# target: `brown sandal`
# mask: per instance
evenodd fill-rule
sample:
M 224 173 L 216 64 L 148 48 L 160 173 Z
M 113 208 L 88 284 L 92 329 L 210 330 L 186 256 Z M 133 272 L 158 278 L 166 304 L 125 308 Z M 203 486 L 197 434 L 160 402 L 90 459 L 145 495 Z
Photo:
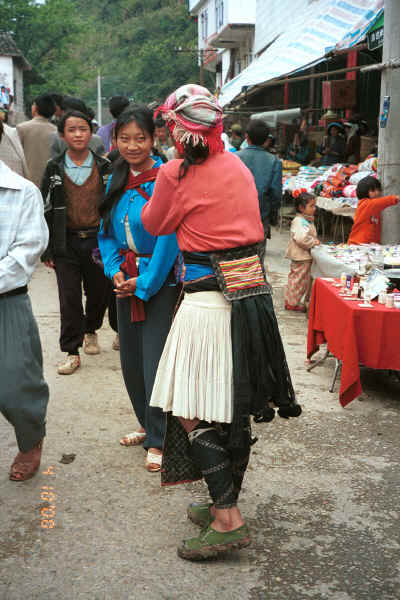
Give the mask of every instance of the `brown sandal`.
M 43 438 L 36 446 L 26 453 L 19 452 L 12 463 L 9 476 L 10 480 L 19 482 L 28 480 L 34 476 L 40 467 L 41 455 L 43 443 Z

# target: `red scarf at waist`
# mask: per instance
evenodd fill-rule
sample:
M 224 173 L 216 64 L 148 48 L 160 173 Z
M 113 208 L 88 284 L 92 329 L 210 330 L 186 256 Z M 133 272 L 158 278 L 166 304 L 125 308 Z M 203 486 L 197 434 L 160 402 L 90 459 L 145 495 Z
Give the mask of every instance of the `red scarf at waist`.
M 125 257 L 120 266 L 120 270 L 126 274 L 129 278 L 138 277 L 138 269 L 136 259 L 139 257 L 152 257 L 148 254 L 136 254 L 131 250 L 124 250 L 120 249 L 120 255 Z M 144 321 L 146 317 L 145 316 L 144 304 L 142 300 L 134 295 L 130 297 L 131 318 L 131 322 L 137 322 Z
M 159 170 L 159 167 L 149 169 L 136 176 L 135 177 L 131 171 L 129 174 L 128 182 L 125 189 L 136 189 L 147 201 L 151 197 L 143 190 L 139 186 L 144 183 L 150 182 L 155 180 Z M 141 256 L 150 257 L 150 255 L 137 254 L 131 250 L 124 250 L 120 249 L 120 254 L 124 259 L 120 266 L 121 271 L 127 274 L 129 278 L 135 277 L 139 276 L 136 259 Z M 145 320 L 145 315 L 144 304 L 142 300 L 136 296 L 132 296 L 130 304 L 131 308 L 131 322 L 139 322 Z

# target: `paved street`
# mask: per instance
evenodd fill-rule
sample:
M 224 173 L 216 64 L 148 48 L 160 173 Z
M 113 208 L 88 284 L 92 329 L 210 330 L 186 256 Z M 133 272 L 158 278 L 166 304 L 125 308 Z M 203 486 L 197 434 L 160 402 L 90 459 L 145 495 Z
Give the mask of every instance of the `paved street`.
M 51 389 L 47 428 L 40 475 L 23 484 L 8 481 L 8 469 L 17 450 L 13 430 L 3 418 L 0 422 L 0 600 L 150 600 L 218 599 L 279 600 L 392 600 L 400 598 L 399 494 L 400 384 L 386 374 L 362 370 L 363 395 L 343 410 L 336 394 L 327 392 L 334 365 L 331 358 L 311 373 L 305 371 L 306 316 L 282 311 L 282 298 L 288 263 L 281 259 L 288 235 L 275 233 L 267 257 L 275 292 L 275 303 L 296 391 L 305 411 L 301 418 L 289 421 L 276 418 L 272 424 L 254 426 L 254 433 L 260 438 L 253 451 L 240 506 L 250 525 L 254 541 L 251 547 L 221 560 L 207 563 L 189 563 L 176 558 L 176 545 L 181 539 L 196 534 L 196 527 L 185 519 L 185 506 L 195 498 L 205 498 L 203 483 L 161 489 L 158 474 L 148 474 L 144 468 L 145 454 L 141 448 L 124 448 L 118 444 L 120 436 L 137 426 L 122 380 L 118 353 L 111 349 L 113 334 L 106 322 L 98 337 L 103 351 L 99 357 L 82 355 L 82 368 L 72 376 L 57 376 L 56 367 L 62 356 L 58 346 L 59 318 L 55 274 L 40 265 L 31 284 L 31 295 L 42 338 L 46 377 Z M 54 513 L 55 528 L 48 529 L 41 527 L 41 509 L 48 507 L 48 517 Z M 71 463 L 61 464 L 62 455 L 77 455 Z

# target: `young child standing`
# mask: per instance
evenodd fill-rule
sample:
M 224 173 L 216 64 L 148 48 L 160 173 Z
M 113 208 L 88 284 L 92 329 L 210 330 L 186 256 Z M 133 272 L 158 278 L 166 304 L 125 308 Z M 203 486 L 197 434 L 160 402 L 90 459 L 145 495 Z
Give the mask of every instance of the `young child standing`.
M 354 222 L 347 244 L 380 243 L 381 235 L 381 212 L 386 208 L 400 202 L 400 196 L 381 196 L 381 184 L 379 180 L 372 176 L 368 176 L 359 181 L 357 188 L 357 196 L 359 201 L 354 218 Z
M 306 312 L 306 302 L 309 296 L 311 287 L 311 271 L 312 257 L 310 251 L 312 247 L 320 244 L 314 224 L 314 216 L 316 208 L 316 200 L 314 195 L 304 192 L 295 191 L 293 195 L 295 196 L 296 217 L 292 221 L 290 232 L 290 239 L 285 257 L 291 260 L 291 263 L 285 297 L 285 309 L 302 312 Z

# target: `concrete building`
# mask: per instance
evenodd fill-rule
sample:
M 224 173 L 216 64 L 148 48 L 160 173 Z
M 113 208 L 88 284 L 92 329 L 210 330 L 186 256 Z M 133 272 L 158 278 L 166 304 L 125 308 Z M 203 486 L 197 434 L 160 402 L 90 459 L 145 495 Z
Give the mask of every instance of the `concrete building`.
M 256 18 L 256 0 L 211 0 L 188 0 L 188 6 L 190 14 L 198 18 L 198 47 L 200 54 L 200 61 L 203 61 L 204 68 L 215 73 L 216 89 L 221 88 L 225 83 L 233 78 L 246 68 L 252 61 L 254 54 L 254 37 Z
M 24 71 L 33 69 L 17 47 L 10 33 L 0 32 L 0 86 L 5 86 L 13 97 L 13 118 L 16 124 L 25 119 L 24 110 L 23 81 L 23 75 Z

